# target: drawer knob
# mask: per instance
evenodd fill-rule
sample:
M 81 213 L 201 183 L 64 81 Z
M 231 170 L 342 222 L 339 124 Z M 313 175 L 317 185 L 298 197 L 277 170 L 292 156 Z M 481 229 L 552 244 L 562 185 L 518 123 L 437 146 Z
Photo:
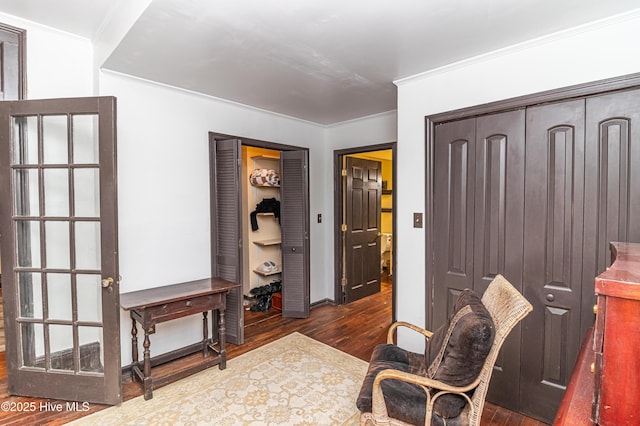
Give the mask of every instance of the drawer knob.
M 193 306 L 192 305 L 192 301 L 190 300 L 189 300 L 186 302 L 186 306 L 189 307 Z
M 550 293 L 546 295 L 546 300 L 550 302 L 553 302 L 555 298 L 553 294 Z

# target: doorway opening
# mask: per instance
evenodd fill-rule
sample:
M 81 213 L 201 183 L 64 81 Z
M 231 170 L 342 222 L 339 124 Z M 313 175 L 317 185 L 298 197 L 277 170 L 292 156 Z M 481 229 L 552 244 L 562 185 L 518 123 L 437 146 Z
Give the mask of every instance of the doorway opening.
M 227 341 L 236 344 L 243 344 L 245 328 L 263 321 L 275 315 L 291 318 L 306 318 L 309 314 L 310 282 L 308 149 L 300 147 L 210 132 L 211 171 L 212 275 L 239 283 L 243 286 L 227 296 L 226 325 Z
M 24 99 L 26 90 L 26 30 L 17 28 L 0 22 L 0 50 L 3 54 L 0 63 L 0 100 L 17 100 Z M 0 254 L 0 352 L 5 352 L 5 336 L 4 313 L 2 290 L 2 283 L 1 279 L 2 269 L 1 252 Z
M 389 143 L 334 151 L 334 248 L 335 252 L 334 267 L 334 301 L 339 304 L 349 303 L 370 294 L 391 289 L 390 294 L 393 320 L 395 320 L 396 283 L 394 271 L 397 262 L 396 249 L 396 218 L 393 207 L 396 203 L 396 149 L 397 143 Z

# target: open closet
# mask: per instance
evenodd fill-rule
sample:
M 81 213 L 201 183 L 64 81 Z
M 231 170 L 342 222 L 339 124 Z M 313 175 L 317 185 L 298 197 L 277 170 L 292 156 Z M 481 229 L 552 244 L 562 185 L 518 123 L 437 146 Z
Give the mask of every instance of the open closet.
M 243 267 L 243 294 L 245 310 L 256 312 L 267 312 L 282 309 L 281 289 L 282 285 L 282 267 L 280 205 L 280 151 L 250 146 L 242 146 L 241 154 L 242 160 L 242 216 L 245 221 L 248 217 L 248 225 L 243 226 Z
M 309 238 L 308 149 L 264 141 L 210 133 L 212 276 L 243 284 L 228 294 L 226 314 L 226 335 L 229 342 L 241 345 L 244 339 L 245 313 L 260 312 L 260 308 L 280 309 L 283 316 L 297 318 L 308 317 L 310 304 Z

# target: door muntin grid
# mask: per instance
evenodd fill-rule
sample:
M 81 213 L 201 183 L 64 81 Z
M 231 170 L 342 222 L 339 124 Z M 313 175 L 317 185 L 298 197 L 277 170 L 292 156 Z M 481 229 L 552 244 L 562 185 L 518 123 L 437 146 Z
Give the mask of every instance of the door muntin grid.
M 12 220 L 15 231 L 16 260 L 14 270 L 17 286 L 19 307 L 16 321 L 20 352 L 20 368 L 93 375 L 103 373 L 104 347 L 102 324 L 101 275 L 100 176 L 98 134 L 98 116 L 93 114 L 43 115 L 14 116 L 12 124 L 11 169 L 14 206 Z

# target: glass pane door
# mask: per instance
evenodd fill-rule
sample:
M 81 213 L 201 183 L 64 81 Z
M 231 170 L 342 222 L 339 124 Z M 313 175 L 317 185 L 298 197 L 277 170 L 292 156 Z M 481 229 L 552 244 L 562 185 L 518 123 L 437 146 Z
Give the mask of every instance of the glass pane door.
M 13 117 L 13 169 L 16 212 L 14 219 L 18 261 L 15 267 L 18 279 L 18 292 L 22 313 L 16 320 L 19 325 L 19 340 L 21 344 L 20 367 L 57 371 L 103 373 L 103 339 L 101 319 L 92 313 L 101 311 L 100 272 L 100 235 L 99 188 L 98 127 L 97 115 L 64 114 Z
M 101 152 L 115 153 L 115 140 L 111 117 L 104 118 L 100 111 L 101 97 L 75 100 L 24 101 L 15 103 L 15 109 L 3 122 L 9 126 L 9 161 L 12 208 L 10 226 L 13 274 L 10 278 L 16 303 L 7 313 L 15 316 L 15 328 L 6 338 L 14 343 L 8 358 L 15 358 L 16 371 L 9 373 L 10 386 L 16 393 L 86 401 L 109 402 L 105 397 L 106 382 L 118 382 L 114 403 L 120 400 L 119 372 L 113 373 L 115 362 L 119 370 L 119 343 L 115 355 L 112 342 L 119 340 L 117 282 L 116 241 L 115 230 L 115 154 L 100 159 Z M 100 387 L 93 396 L 86 393 L 87 384 Z M 79 390 L 65 392 L 60 389 L 78 385 Z M 34 383 L 43 382 L 43 389 L 32 390 Z M 117 380 L 111 377 L 107 380 L 104 374 L 117 374 Z M 107 354 L 104 342 L 110 343 Z M 106 98 L 114 104 L 116 99 Z M 103 205 L 110 206 L 103 212 Z M 3 241 L 3 248 L 10 246 Z

